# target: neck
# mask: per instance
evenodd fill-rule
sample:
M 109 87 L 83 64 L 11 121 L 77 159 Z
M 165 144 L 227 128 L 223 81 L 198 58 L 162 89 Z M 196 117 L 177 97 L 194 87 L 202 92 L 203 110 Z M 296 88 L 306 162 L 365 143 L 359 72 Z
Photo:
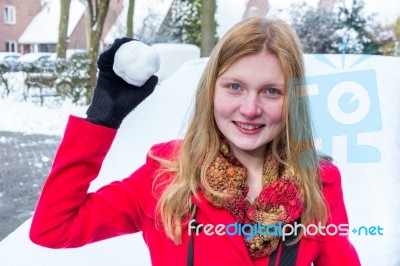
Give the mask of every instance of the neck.
M 262 181 L 263 169 L 265 157 L 265 148 L 252 151 L 245 151 L 237 149 L 232 149 L 233 154 L 241 163 L 247 170 L 247 178 L 246 182 L 249 188 L 248 198 L 252 201 L 257 197 L 262 189 Z
M 251 170 L 262 169 L 263 167 L 265 156 L 266 151 L 266 147 L 263 147 L 256 150 L 248 151 L 237 149 L 231 147 L 231 152 L 241 163 L 246 168 L 251 171 Z

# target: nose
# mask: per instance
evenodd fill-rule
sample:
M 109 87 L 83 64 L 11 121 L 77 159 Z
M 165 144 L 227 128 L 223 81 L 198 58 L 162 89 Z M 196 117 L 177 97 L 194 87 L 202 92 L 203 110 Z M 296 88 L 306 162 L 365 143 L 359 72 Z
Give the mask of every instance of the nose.
M 244 98 L 239 109 L 239 112 L 244 116 L 248 118 L 252 118 L 257 117 L 261 115 L 263 111 L 261 105 L 260 99 L 259 99 L 258 95 L 246 95 L 248 96 Z

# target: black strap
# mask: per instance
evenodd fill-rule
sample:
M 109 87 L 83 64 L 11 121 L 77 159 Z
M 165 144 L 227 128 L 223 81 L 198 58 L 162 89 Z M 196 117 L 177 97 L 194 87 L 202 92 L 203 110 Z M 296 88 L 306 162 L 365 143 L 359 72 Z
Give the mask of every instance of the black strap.
M 268 266 L 275 266 L 277 258 L 278 250 L 279 250 L 279 246 L 281 242 L 281 238 L 278 245 L 278 247 L 270 256 L 270 258 Z
M 280 241 L 280 245 L 282 245 L 281 253 L 279 260 L 279 266 L 295 266 L 299 248 L 300 241 L 297 241 L 295 244 L 291 245 L 286 244 L 291 242 L 296 238 L 297 234 L 291 234 L 285 238 L 285 242 Z M 277 255 L 279 251 L 279 245 L 278 248 L 272 253 L 270 257 L 269 266 L 275 266 L 277 258 Z
M 190 207 L 190 212 L 193 218 L 190 220 L 194 220 L 195 228 L 192 232 L 191 235 L 189 242 L 188 249 L 187 262 L 187 266 L 193 266 L 194 264 L 194 235 L 196 234 L 198 225 L 196 221 L 196 217 L 197 211 L 196 207 L 193 204 L 191 208 Z
M 194 234 L 192 234 L 189 241 L 188 252 L 187 261 L 187 265 L 189 266 L 193 266 L 194 264 Z
M 282 242 L 282 248 L 281 255 L 279 263 L 279 266 L 291 266 L 296 264 L 296 260 L 298 255 L 299 245 L 300 241 L 298 241 L 294 244 L 293 245 L 289 245 L 285 243 L 286 242 L 290 242 L 294 240 L 297 236 L 293 234 L 286 238 L 286 241 Z

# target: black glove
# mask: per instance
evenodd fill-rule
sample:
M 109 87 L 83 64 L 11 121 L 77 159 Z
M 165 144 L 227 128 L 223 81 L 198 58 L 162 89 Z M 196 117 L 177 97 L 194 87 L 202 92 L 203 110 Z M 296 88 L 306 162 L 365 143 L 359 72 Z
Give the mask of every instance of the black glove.
M 124 38 L 116 39 L 111 47 L 101 54 L 97 62 L 99 73 L 91 104 L 86 112 L 88 121 L 115 129 L 119 128 L 122 121 L 131 111 L 153 92 L 158 81 L 158 77 L 154 75 L 150 77 L 145 84 L 140 87 L 135 86 L 127 83 L 113 71 L 114 58 L 115 54 L 122 44 L 131 41 L 138 41 L 127 37 Z

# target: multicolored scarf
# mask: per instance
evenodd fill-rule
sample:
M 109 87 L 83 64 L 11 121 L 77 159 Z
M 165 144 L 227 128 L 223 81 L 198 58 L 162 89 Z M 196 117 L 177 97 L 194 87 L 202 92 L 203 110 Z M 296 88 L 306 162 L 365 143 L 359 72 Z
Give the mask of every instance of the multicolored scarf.
M 246 182 L 247 178 L 247 169 L 229 152 L 229 148 L 226 143 L 222 143 L 220 150 L 214 161 L 207 170 L 207 176 L 209 184 L 214 191 L 225 194 L 225 196 L 208 193 L 203 187 L 203 192 L 206 198 L 213 206 L 221 208 L 226 208 L 233 216 L 238 223 L 255 225 L 259 223 L 264 226 L 271 225 L 267 228 L 276 228 L 272 224 L 279 226 L 279 223 L 285 224 L 292 223 L 298 219 L 302 214 L 304 209 L 303 204 L 303 194 L 298 179 L 291 168 L 289 169 L 278 162 L 272 154 L 271 149 L 268 149 L 264 162 L 262 180 L 263 188 L 258 197 L 251 202 L 246 199 L 249 189 Z M 242 235 L 252 258 L 258 258 L 270 254 L 278 247 L 280 235 L 272 232 L 260 234 L 258 231 L 250 240 L 246 235 Z

